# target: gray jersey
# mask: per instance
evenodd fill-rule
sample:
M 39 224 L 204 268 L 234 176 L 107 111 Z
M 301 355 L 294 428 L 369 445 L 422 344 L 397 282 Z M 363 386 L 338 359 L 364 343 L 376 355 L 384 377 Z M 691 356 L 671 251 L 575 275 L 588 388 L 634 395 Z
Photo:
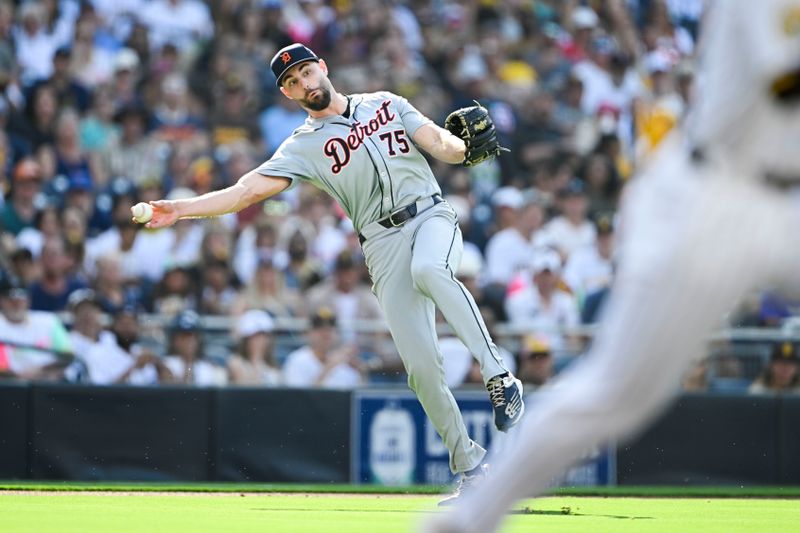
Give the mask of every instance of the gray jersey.
M 257 169 L 260 174 L 308 181 L 334 197 L 359 231 L 367 224 L 387 215 L 396 208 L 441 191 L 427 161 L 411 140 L 418 128 L 431 122 L 404 98 L 388 92 L 350 95 L 350 118 L 338 115 L 321 118 L 310 118 L 283 143 L 272 157 Z

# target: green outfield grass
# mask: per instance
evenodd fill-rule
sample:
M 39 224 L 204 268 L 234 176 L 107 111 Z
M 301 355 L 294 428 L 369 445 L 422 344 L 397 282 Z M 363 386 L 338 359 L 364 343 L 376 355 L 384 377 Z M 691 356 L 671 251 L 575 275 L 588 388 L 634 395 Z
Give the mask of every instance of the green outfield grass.
M 279 533 L 332 532 L 364 533 L 379 532 L 411 532 L 419 521 L 429 513 L 436 512 L 437 496 L 418 492 L 417 487 L 400 489 L 401 492 L 376 494 L 374 487 L 368 487 L 372 492 L 355 493 L 361 487 L 332 485 L 323 486 L 157 484 L 21 483 L 0 483 L 0 531 L 49 533 L 76 532 L 161 532 L 176 533 L 205 531 L 236 532 L 258 531 Z M 631 488 L 592 490 L 605 496 L 569 495 L 565 491 L 555 496 L 522 502 L 509 517 L 504 532 L 626 532 L 669 533 L 685 531 L 720 532 L 787 532 L 800 530 L 800 489 L 777 488 L 747 489 L 753 498 L 742 498 L 745 489 L 692 489 L 693 497 L 667 498 L 664 494 L 681 494 L 678 488 L 638 489 L 640 497 L 634 497 Z

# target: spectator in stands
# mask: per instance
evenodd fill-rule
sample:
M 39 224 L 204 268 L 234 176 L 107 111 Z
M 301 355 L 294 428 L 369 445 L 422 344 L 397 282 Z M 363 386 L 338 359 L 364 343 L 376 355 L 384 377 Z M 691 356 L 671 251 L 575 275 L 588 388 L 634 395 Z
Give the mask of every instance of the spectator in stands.
M 26 113 L 24 119 L 8 125 L 11 131 L 17 133 L 25 138 L 28 152 L 38 157 L 40 148 L 51 146 L 55 140 L 55 126 L 58 110 L 55 92 L 49 84 L 42 84 L 32 91 L 26 103 Z M 52 173 L 44 173 L 49 177 Z
M 546 224 L 543 230 L 546 236 L 547 242 L 558 250 L 564 260 L 568 259 L 573 252 L 583 247 L 594 245 L 596 238 L 596 231 L 594 225 L 588 218 L 588 203 L 584 183 L 576 178 L 570 181 L 568 185 L 559 192 L 559 207 L 561 214 L 555 217 Z
M 200 317 L 195 311 L 187 310 L 179 313 L 173 321 L 170 328 L 168 355 L 164 360 L 165 365 L 170 371 L 175 382 L 199 386 L 220 386 L 227 384 L 227 373 L 226 369 L 204 359 L 201 339 L 202 331 Z
M 82 115 L 80 125 L 80 145 L 89 153 L 98 154 L 110 144 L 117 139 L 119 132 L 119 127 L 114 121 L 114 110 L 113 97 L 110 86 L 106 84 L 97 88 L 94 93 L 91 106 L 86 114 Z M 98 178 L 102 177 L 98 173 Z
M 211 120 L 212 138 L 215 146 L 231 144 L 242 141 L 246 141 L 258 146 L 262 143 L 260 130 L 257 116 L 248 108 L 247 93 L 244 82 L 238 75 L 232 74 L 225 79 L 224 92 L 218 107 L 214 112 Z
M 59 115 L 56 125 L 56 135 L 54 155 L 55 159 L 55 174 L 65 176 L 68 180 L 68 190 L 79 189 L 90 193 L 97 187 L 101 187 L 106 184 L 99 178 L 106 178 L 99 169 L 101 163 L 98 154 L 90 154 L 85 152 L 80 144 L 80 118 L 77 112 L 70 108 L 66 108 Z M 92 195 L 90 194 L 89 206 L 92 206 Z M 86 207 L 87 214 L 91 214 Z
M 4 231 L 16 236 L 25 228 L 34 226 L 38 210 L 37 197 L 41 191 L 42 174 L 40 165 L 32 158 L 25 158 L 15 165 L 12 174 L 12 182 L 5 201 L 0 207 L 0 228 Z
M 137 104 L 133 103 L 121 108 L 115 115 L 115 121 L 120 125 L 121 133 L 119 137 L 113 140 L 101 154 L 102 168 L 105 176 L 125 176 L 137 186 L 148 180 L 159 179 L 163 175 L 165 163 L 163 155 L 163 145 L 158 141 L 147 135 L 147 127 L 149 116 L 146 110 Z
M 156 135 L 162 140 L 168 142 L 179 142 L 189 146 L 200 147 L 202 143 L 202 135 L 201 130 L 204 125 L 201 119 L 194 115 L 190 107 L 190 95 L 186 79 L 181 73 L 171 73 L 164 77 L 160 87 L 161 93 L 161 98 L 153 112 L 153 128 Z
M 130 207 L 135 201 L 135 196 L 126 193 L 114 197 L 111 213 L 112 227 L 94 237 L 87 240 L 86 247 L 85 269 L 91 273 L 95 273 L 95 263 L 101 257 L 112 255 L 118 256 L 121 263 L 124 282 L 138 282 L 144 277 L 150 264 L 161 262 L 154 260 L 151 249 L 144 253 L 145 248 L 139 238 L 139 233 L 140 226 L 132 221 L 130 215 Z
M 339 343 L 336 328 L 336 316 L 330 308 L 323 308 L 314 312 L 311 317 L 307 344 L 288 355 L 282 370 L 286 386 L 295 387 L 352 388 L 363 384 L 363 377 L 358 358 L 358 351 L 356 345 Z
M 157 384 L 161 381 L 167 382 L 171 380 L 172 376 L 163 359 L 155 355 L 152 351 L 137 344 L 139 328 L 137 314 L 134 309 L 124 308 L 113 315 L 112 331 L 101 330 L 96 339 L 81 356 L 87 368 L 90 382 L 99 385 L 124 384 L 149 386 Z M 74 294 L 77 306 L 89 308 L 99 316 L 99 303 L 90 292 L 78 291 Z M 76 316 L 81 310 L 75 310 Z
M 83 211 L 74 207 L 66 207 L 62 212 L 61 219 L 63 239 L 65 244 L 65 253 L 67 258 L 66 265 L 66 274 L 68 278 L 74 278 L 80 280 L 84 285 L 88 284 L 89 277 L 87 273 L 84 269 L 85 261 L 85 244 L 87 228 L 86 216 Z
M 264 215 L 256 219 L 254 223 L 245 226 L 240 232 L 236 242 L 233 261 L 236 274 L 243 283 L 248 284 L 253 281 L 255 273 L 261 263 L 268 263 L 274 265 L 279 269 L 287 264 L 288 258 L 285 250 L 280 250 L 277 245 L 277 231 L 276 224 Z
M 146 287 L 141 283 L 124 284 L 123 269 L 120 257 L 114 254 L 110 254 L 98 258 L 96 262 L 96 273 L 94 277 L 93 288 L 98 302 L 103 312 L 112 315 L 126 307 L 141 308 L 144 299 Z
M 607 154 L 600 152 L 595 152 L 588 155 L 581 167 L 580 174 L 586 184 L 587 199 L 589 206 L 589 211 L 596 217 L 612 212 L 616 209 L 618 202 L 618 196 L 620 192 L 620 181 L 615 168 L 613 162 Z
M 258 309 L 250 309 L 236 319 L 235 334 L 239 341 L 238 350 L 228 359 L 228 370 L 231 384 L 239 385 L 272 386 L 282 385 L 283 377 L 279 366 L 276 361 L 274 352 L 275 344 L 274 334 L 275 324 L 271 316 L 267 313 Z
M 31 88 L 31 92 L 35 91 L 36 87 L 43 84 L 49 84 L 55 92 L 57 104 L 61 108 L 74 108 L 83 113 L 88 109 L 91 102 L 91 92 L 74 77 L 70 67 L 72 56 L 72 48 L 67 45 L 62 45 L 54 52 L 52 63 L 53 68 L 50 77 L 37 81 Z
M 520 346 L 519 359 L 519 368 L 517 374 L 524 385 L 526 390 L 533 390 L 541 387 L 553 377 L 554 373 L 554 366 L 553 355 L 547 338 L 536 334 L 529 334 L 522 337 Z
M 88 220 L 92 220 L 95 215 L 95 196 L 92 183 L 88 174 L 81 173 L 73 176 L 73 179 L 67 181 L 68 185 L 62 206 L 62 213 L 68 210 L 79 210 L 84 224 Z M 61 176 L 57 179 L 61 181 Z
M 211 18 L 208 6 L 200 0 L 152 0 L 145 4 L 138 15 L 140 20 L 148 29 L 152 48 L 157 49 L 168 43 L 175 45 L 182 52 L 188 52 L 199 41 L 204 41 L 211 38 L 214 33 L 214 22 Z
M 610 285 L 613 274 L 614 234 L 613 219 L 609 216 L 601 216 L 595 222 L 596 240 L 593 245 L 580 248 L 571 254 L 565 265 L 563 279 L 574 294 L 581 300 L 587 296 L 600 290 Z
M 307 294 L 308 308 L 313 309 L 319 309 L 325 307 L 332 309 L 336 316 L 340 334 L 343 341 L 347 343 L 354 342 L 363 348 L 373 344 L 369 339 L 375 336 L 369 335 L 356 335 L 356 321 L 383 321 L 383 315 L 376 297 L 362 280 L 360 274 L 360 265 L 356 263 L 355 259 L 350 251 L 345 250 L 336 257 L 332 276 L 311 288 Z
M 26 2 L 19 7 L 19 19 L 21 24 L 13 29 L 14 48 L 16 52 L 16 60 L 20 70 L 20 74 L 23 85 L 29 85 L 38 79 L 50 77 L 52 68 L 51 58 L 60 44 L 64 44 L 59 41 L 59 35 L 49 34 L 46 30 L 44 8 L 39 2 Z
M 238 292 L 235 286 L 239 284 L 230 270 L 227 262 L 223 260 L 212 260 L 205 263 L 202 269 L 202 285 L 200 289 L 200 300 L 199 311 L 206 314 L 223 315 L 229 315 L 238 297 Z
M 86 86 L 92 87 L 109 81 L 113 74 L 113 53 L 97 39 L 98 27 L 98 19 L 92 7 L 83 8 L 75 23 L 75 32 L 72 47 L 72 69 L 77 79 Z
M 586 324 L 595 324 L 599 319 L 603 306 L 606 302 L 611 289 L 611 283 L 597 290 L 586 295 L 585 296 L 581 305 L 581 323 Z
M 709 366 L 707 357 L 703 357 L 694 364 L 684 375 L 681 388 L 685 392 L 691 392 L 696 393 L 703 392 L 707 392 L 709 387 Z
M 760 325 L 764 327 L 780 327 L 787 318 L 796 316 L 800 316 L 800 298 L 786 294 L 781 294 L 774 291 L 767 291 L 762 294 L 758 312 Z
M 546 245 L 543 232 L 539 232 L 545 220 L 545 213 L 541 198 L 531 191 L 526 197 L 521 194 L 512 206 L 506 207 L 513 212 L 512 222 L 510 226 L 495 233 L 488 241 L 485 252 L 486 260 L 485 282 L 491 287 L 496 286 L 503 293 L 515 275 L 525 270 L 529 264 L 535 248 Z M 495 196 L 495 202 L 502 201 Z
M 578 304 L 574 296 L 559 287 L 559 277 L 561 273 L 561 261 L 558 254 L 552 250 L 545 250 L 535 255 L 532 262 L 533 284 L 511 294 L 506 301 L 506 314 L 513 325 L 527 328 L 546 337 L 552 350 L 560 350 L 565 347 L 566 339 L 564 329 L 573 328 L 579 324 Z
M 21 281 L 23 286 L 28 287 L 39 277 L 39 267 L 38 263 L 34 262 L 34 258 L 30 251 L 26 248 L 18 248 L 10 253 L 10 273 L 17 277 Z
M 27 249 L 31 252 L 33 257 L 39 258 L 45 240 L 60 237 L 61 227 L 58 208 L 52 204 L 48 204 L 36 212 L 33 224 L 22 229 L 18 234 L 16 240 L 19 247 Z
M 185 310 L 194 310 L 198 309 L 197 287 L 195 281 L 196 272 L 188 267 L 176 264 L 167 268 L 161 280 L 154 288 L 153 295 L 152 309 L 155 313 L 174 316 Z
M 69 295 L 67 307 L 72 316 L 72 323 L 70 331 L 70 339 L 74 352 L 79 359 L 83 359 L 92 347 L 100 343 L 103 331 L 102 318 L 102 311 L 93 289 L 84 288 L 76 290 Z
M 514 226 L 517 220 L 520 209 L 525 202 L 525 198 L 520 190 L 514 186 L 499 187 L 492 195 L 491 200 L 495 215 L 495 234 Z
M 557 154 L 562 142 L 562 134 L 559 130 L 554 117 L 556 103 L 554 95 L 547 91 L 539 90 L 532 93 L 523 99 L 523 104 L 520 110 L 520 122 L 515 134 L 515 139 L 517 147 L 516 154 L 517 163 L 523 171 L 533 171 L 538 166 L 545 163 Z
M 752 394 L 777 393 L 795 393 L 800 394 L 800 357 L 798 353 L 796 343 L 788 341 L 774 343 L 768 366 L 752 384 L 748 390 Z
M 30 304 L 32 309 L 43 311 L 61 311 L 66 308 L 68 296 L 74 291 L 86 287 L 85 282 L 77 277 L 68 275 L 69 265 L 69 259 L 66 254 L 64 239 L 60 236 L 46 240 L 43 245 L 41 256 L 41 278 L 30 286 Z
M 441 353 L 443 362 L 444 378 L 448 388 L 453 389 L 460 387 L 468 383 L 473 365 L 474 361 L 472 355 L 465 345 L 448 328 L 447 333 L 440 334 L 438 338 L 439 349 Z M 437 330 L 447 326 L 440 312 L 437 311 L 436 318 Z M 478 383 L 483 383 L 482 375 Z
M 465 247 L 460 263 L 455 273 L 457 279 L 462 282 L 466 289 L 470 292 L 479 308 L 485 306 L 489 305 L 482 286 L 480 280 L 485 269 L 483 257 L 477 247 Z
M 114 73 L 111 82 L 114 107 L 118 110 L 129 108 L 138 108 L 141 104 L 141 97 L 137 89 L 141 73 L 141 61 L 140 57 L 145 58 L 139 51 L 126 47 L 117 51 L 113 61 Z
M 289 260 L 288 264 L 284 270 L 287 286 L 301 291 L 305 291 L 325 277 L 324 276 L 321 265 L 308 255 L 308 242 L 302 231 L 296 230 L 288 241 L 287 252 Z
M 261 309 L 270 313 L 273 317 L 280 318 L 303 317 L 306 313 L 306 303 L 296 289 L 286 286 L 285 275 L 277 268 L 273 262 L 267 259 L 259 262 L 253 280 L 245 286 L 233 308 L 234 314 L 238 314 L 248 309 Z
M 583 111 L 580 104 L 583 94 L 583 84 L 580 79 L 574 76 L 569 76 L 561 89 L 561 98 L 557 101 L 555 109 L 553 113 L 553 121 L 554 125 L 563 135 L 570 136 L 575 135 L 579 127 L 587 124 L 590 120 L 589 115 Z
M 0 371 L 9 376 L 29 380 L 63 380 L 66 368 L 75 361 L 68 332 L 57 316 L 48 312 L 30 311 L 28 292 L 19 279 L 0 270 L 0 360 Z

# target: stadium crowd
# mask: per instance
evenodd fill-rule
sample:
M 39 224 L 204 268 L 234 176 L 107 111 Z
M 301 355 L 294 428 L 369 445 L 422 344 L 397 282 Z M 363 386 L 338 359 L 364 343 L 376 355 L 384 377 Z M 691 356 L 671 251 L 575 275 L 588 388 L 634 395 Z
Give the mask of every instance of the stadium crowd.
M 559 369 L 559 354 L 579 351 L 585 338 L 574 333 L 581 324 L 593 324 L 613 279 L 618 205 L 628 180 L 665 135 L 682 121 L 692 89 L 692 64 L 704 0 L 606 0 L 602 1 L 510 0 L 223 0 L 0 0 L 0 267 L 1 271 L 0 372 L 4 377 L 132 384 L 181 383 L 351 387 L 376 381 L 403 381 L 402 366 L 384 329 L 361 327 L 382 322 L 352 225 L 328 195 L 302 185 L 258 206 L 218 219 L 184 220 L 169 229 L 149 230 L 131 222 L 129 207 L 138 201 L 184 197 L 226 186 L 270 156 L 305 118 L 305 113 L 277 91 L 267 63 L 276 50 L 294 41 L 306 43 L 333 66 L 333 83 L 345 93 L 389 90 L 402 95 L 440 125 L 449 111 L 477 100 L 488 107 L 509 154 L 471 169 L 432 162 L 445 196 L 458 213 L 466 243 L 459 276 L 475 296 L 489 325 L 505 324 L 518 338 L 506 355 L 524 381 L 538 387 Z M 795 303 L 775 293 L 755 294 L 728 318 L 730 325 L 777 326 L 795 314 Z M 452 386 L 480 379 L 462 345 L 443 332 L 442 346 Z M 229 317 L 231 342 L 223 349 L 207 350 L 202 322 L 209 317 Z M 772 359 L 788 362 L 786 390 L 798 387 L 797 353 L 783 346 Z M 293 319 L 306 325 L 290 347 L 275 341 Z

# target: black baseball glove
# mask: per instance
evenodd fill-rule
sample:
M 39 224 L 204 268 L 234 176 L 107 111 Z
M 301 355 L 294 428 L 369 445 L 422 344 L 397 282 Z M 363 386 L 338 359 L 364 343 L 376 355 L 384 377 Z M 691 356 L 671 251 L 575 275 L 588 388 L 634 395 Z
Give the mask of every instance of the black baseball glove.
M 489 115 L 488 110 L 476 102 L 476 105 L 455 110 L 447 116 L 444 126 L 450 132 L 464 141 L 466 145 L 465 157 L 463 164 L 469 167 L 498 156 L 502 151 L 508 151 L 508 149 L 501 147 L 498 142 L 495 127 Z

